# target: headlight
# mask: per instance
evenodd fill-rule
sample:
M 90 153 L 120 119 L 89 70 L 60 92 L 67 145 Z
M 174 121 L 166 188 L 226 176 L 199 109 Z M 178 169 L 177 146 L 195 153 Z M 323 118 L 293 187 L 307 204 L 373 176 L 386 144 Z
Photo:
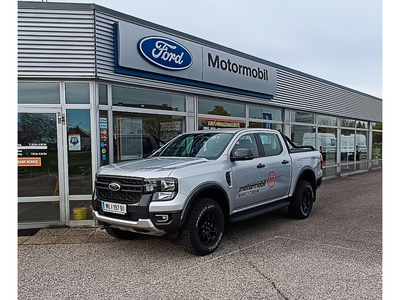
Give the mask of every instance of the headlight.
M 144 190 L 145 193 L 153 193 L 153 197 L 152 200 L 171 200 L 175 197 L 178 190 L 178 180 L 174 178 L 161 178 L 159 179 L 145 179 L 145 183 Z

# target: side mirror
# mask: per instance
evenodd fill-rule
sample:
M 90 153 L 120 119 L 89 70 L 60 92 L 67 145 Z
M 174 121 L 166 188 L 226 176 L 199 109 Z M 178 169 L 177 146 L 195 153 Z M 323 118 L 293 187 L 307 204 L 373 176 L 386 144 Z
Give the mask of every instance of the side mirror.
M 231 155 L 231 160 L 232 162 L 236 161 L 240 161 L 251 160 L 254 158 L 254 154 L 253 153 L 250 149 L 244 148 L 238 148 L 240 149 L 236 149 Z

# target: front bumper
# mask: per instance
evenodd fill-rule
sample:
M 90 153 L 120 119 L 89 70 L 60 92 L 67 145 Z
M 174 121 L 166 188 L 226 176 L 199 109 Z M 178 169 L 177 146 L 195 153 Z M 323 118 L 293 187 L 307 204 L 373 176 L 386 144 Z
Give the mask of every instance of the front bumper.
M 109 225 L 123 230 L 135 232 L 145 234 L 160 236 L 164 235 L 166 232 L 162 230 L 156 228 L 153 223 L 150 219 L 140 219 L 137 221 L 122 220 L 101 215 L 98 211 L 93 211 L 93 217 L 101 223 Z
M 168 233 L 168 234 L 176 232 L 179 228 L 181 219 L 182 210 L 172 211 L 166 211 L 166 210 L 154 212 L 150 212 L 150 206 L 152 195 L 150 194 L 143 194 L 139 202 L 137 203 L 129 204 L 122 202 L 106 200 L 103 201 L 118 203 L 122 203 L 127 205 L 127 215 L 120 215 L 102 211 L 102 201 L 95 196 L 92 201 L 93 211 L 92 213 L 95 220 L 97 220 L 100 225 L 106 225 L 128 231 L 144 234 L 160 236 Z

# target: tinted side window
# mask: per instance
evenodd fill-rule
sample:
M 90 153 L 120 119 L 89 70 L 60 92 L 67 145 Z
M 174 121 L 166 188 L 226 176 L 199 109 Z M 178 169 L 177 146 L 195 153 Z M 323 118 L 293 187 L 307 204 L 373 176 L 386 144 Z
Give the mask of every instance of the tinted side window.
M 234 146 L 233 151 L 233 152 L 237 149 L 241 148 L 245 148 L 250 149 L 253 153 L 254 157 L 259 157 L 259 155 L 255 138 L 253 134 L 245 134 L 238 139 Z
M 264 147 L 265 156 L 271 156 L 278 155 L 283 151 L 282 146 L 276 134 L 270 133 L 260 133 L 259 135 L 262 143 L 263 149 Z

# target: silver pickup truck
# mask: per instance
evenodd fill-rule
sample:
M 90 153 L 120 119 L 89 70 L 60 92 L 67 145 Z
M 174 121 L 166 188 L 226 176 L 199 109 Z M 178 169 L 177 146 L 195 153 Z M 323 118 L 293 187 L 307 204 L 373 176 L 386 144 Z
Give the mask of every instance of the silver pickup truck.
M 297 146 L 279 131 L 264 129 L 225 129 L 220 130 L 207 130 L 179 135 L 146 159 L 134 161 L 121 162 L 100 168 L 96 175 L 92 204 L 94 217 L 111 236 L 121 239 L 132 239 L 141 234 L 160 235 L 168 234 L 173 237 L 179 237 L 182 247 L 191 254 L 206 255 L 215 251 L 221 242 L 226 224 L 240 221 L 278 209 L 287 207 L 291 216 L 300 219 L 306 218 L 310 215 L 316 196 L 316 191 L 322 182 L 322 155 L 311 146 Z

